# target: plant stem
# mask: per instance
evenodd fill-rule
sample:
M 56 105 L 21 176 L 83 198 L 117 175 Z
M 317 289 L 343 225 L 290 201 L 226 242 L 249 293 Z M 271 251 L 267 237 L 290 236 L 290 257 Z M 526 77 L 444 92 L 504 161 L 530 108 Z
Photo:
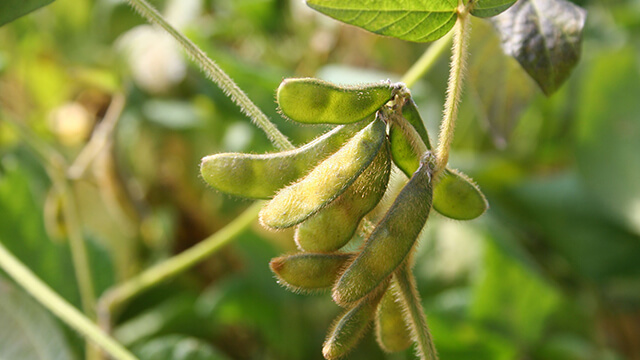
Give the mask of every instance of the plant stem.
M 467 42 L 469 37 L 470 27 L 468 8 L 461 4 L 458 8 L 458 17 L 454 29 L 452 52 L 449 78 L 442 123 L 440 129 L 438 145 L 436 152 L 436 176 L 446 167 L 453 138 L 458 111 L 458 106 L 461 98 L 464 73 L 468 54 L 467 47 Z
M 134 360 L 137 358 L 121 345 L 102 331 L 86 317 L 50 288 L 37 277 L 23 264 L 10 253 L 0 242 L 0 267 L 39 302 L 67 324 L 89 340 L 105 350 L 109 355 L 118 360 Z
M 268 118 L 247 96 L 223 70 L 190 40 L 165 20 L 160 13 L 145 0 L 127 0 L 131 6 L 152 23 L 161 27 L 171 35 L 176 40 L 201 68 L 206 75 L 213 81 L 240 107 L 242 111 L 254 121 L 254 123 L 264 131 L 272 143 L 281 150 L 288 150 L 294 148 L 287 138 L 282 134 Z
M 54 185 L 62 195 L 62 209 L 65 223 L 67 230 L 76 279 L 81 297 L 83 311 L 89 319 L 95 319 L 95 312 L 96 300 L 91 268 L 89 264 L 88 254 L 80 223 L 78 217 L 78 210 L 76 201 L 72 186 L 67 179 L 61 175 L 54 175 Z
M 409 266 L 410 256 L 398 268 L 394 273 L 397 282 L 400 295 L 406 306 L 406 313 L 405 319 L 409 325 L 413 337 L 417 345 L 417 350 L 421 359 L 432 360 L 437 360 L 438 356 L 430 333 L 417 289 L 415 280 Z
M 257 201 L 226 226 L 194 246 L 156 265 L 149 268 L 138 275 L 115 287 L 104 294 L 98 306 L 99 320 L 102 329 L 109 329 L 111 325 L 111 313 L 124 303 L 136 295 L 194 266 L 234 239 L 255 221 L 259 211 L 264 204 L 262 201 Z
M 433 67 L 439 58 L 449 47 L 452 40 L 452 32 L 451 32 L 431 44 L 423 54 L 404 75 L 401 80 L 407 87 L 411 87 Z

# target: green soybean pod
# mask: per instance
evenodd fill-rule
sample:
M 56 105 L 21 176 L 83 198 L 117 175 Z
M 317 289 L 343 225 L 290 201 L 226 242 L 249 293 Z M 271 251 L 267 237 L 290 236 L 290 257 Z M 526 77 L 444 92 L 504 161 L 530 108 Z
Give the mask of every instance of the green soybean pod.
M 370 324 L 375 317 L 376 309 L 383 295 L 386 291 L 388 284 L 388 279 L 385 283 L 381 284 L 379 290 L 372 296 L 363 299 L 352 307 L 344 314 L 337 319 L 332 326 L 330 330 L 323 346 L 323 354 L 326 359 L 337 359 L 342 357 L 354 348 L 368 329 Z
M 317 213 L 297 226 L 294 238 L 299 248 L 305 251 L 330 252 L 340 249 L 353 237 L 362 218 L 376 206 L 384 195 L 390 177 L 391 162 L 388 144 L 386 141 L 371 164 L 343 194 Z
M 330 254 L 316 253 L 301 253 L 292 255 L 278 257 L 271 260 L 270 267 L 279 279 L 279 283 L 294 291 L 311 292 L 330 288 L 338 278 L 340 273 L 345 267 L 349 261 L 353 259 L 353 254 L 347 253 L 334 253 Z
M 281 113 L 288 118 L 297 122 L 313 124 L 323 123 L 338 124 L 346 124 L 359 121 L 374 113 L 392 98 L 399 86 L 393 85 L 388 82 L 383 82 L 358 86 L 341 86 L 317 79 L 311 78 L 284 79 L 277 91 L 277 100 Z
M 404 310 L 402 305 L 399 301 L 398 295 L 393 282 L 384 295 L 377 309 L 375 326 L 376 332 L 376 339 L 379 345 L 387 353 L 403 351 L 410 347 L 413 342 L 411 334 L 404 319 Z
M 368 124 L 364 121 L 359 123 L 340 126 L 324 134 L 303 146 L 293 150 L 275 153 L 262 154 L 225 153 L 211 155 L 203 158 L 201 165 L 201 175 L 208 184 L 221 191 L 229 194 L 251 198 L 264 199 L 271 198 L 278 190 L 287 186 L 306 174 L 321 161 L 336 151 L 350 138 Z
M 429 151 L 431 147 L 429 136 L 419 112 L 417 106 L 412 98 L 407 98 L 402 108 L 402 115 L 407 122 L 415 129 Z
M 428 154 L 423 158 L 419 167 L 405 186 L 400 192 L 383 218 L 377 225 L 367 240 L 361 252 L 345 271 L 333 288 L 333 298 L 336 303 L 343 305 L 352 303 L 364 297 L 372 291 L 394 271 L 409 254 L 429 215 L 432 203 L 432 184 L 433 158 Z
M 372 162 L 380 149 L 386 137 L 386 125 L 379 117 L 353 137 L 339 150 L 315 167 L 309 174 L 299 181 L 279 191 L 265 206 L 260 213 L 260 222 L 265 226 L 275 228 L 287 228 L 302 222 L 342 194 Z
M 476 184 L 464 174 L 456 170 L 450 169 L 446 169 L 435 187 L 434 192 L 433 206 L 439 213 L 453 219 L 460 220 L 470 220 L 480 216 L 488 209 L 488 203 L 485 197 Z

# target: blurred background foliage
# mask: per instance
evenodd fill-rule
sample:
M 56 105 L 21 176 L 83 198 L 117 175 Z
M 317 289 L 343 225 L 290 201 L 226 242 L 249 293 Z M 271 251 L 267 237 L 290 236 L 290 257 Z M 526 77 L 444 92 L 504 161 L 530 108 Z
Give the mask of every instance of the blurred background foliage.
M 423 233 L 415 270 L 430 326 L 442 359 L 640 360 L 640 2 L 633 0 L 577 2 L 588 10 L 582 57 L 570 80 L 551 98 L 544 97 L 513 59 L 503 56 L 491 26 L 474 21 L 468 77 L 451 163 L 476 179 L 492 206 L 478 221 L 455 222 L 434 214 Z M 45 166 L 29 149 L 25 138 L 6 124 L 7 118 L 24 125 L 39 139 L 59 150 L 71 161 L 80 153 L 118 95 L 126 99 L 111 143 L 75 185 L 97 293 L 193 245 L 230 221 L 250 203 L 206 188 L 197 171 L 201 157 L 210 153 L 236 151 L 261 153 L 274 150 L 266 138 L 215 85 L 205 78 L 167 35 L 149 25 L 120 0 L 57 0 L 51 5 L 0 28 L 0 241 L 48 284 L 79 308 L 80 300 L 73 273 L 64 223 L 60 221 L 60 194 L 53 190 Z M 290 232 L 268 233 L 256 225 L 214 256 L 192 270 L 135 298 L 116 319 L 113 335 L 143 359 L 321 359 L 321 344 L 332 319 L 341 311 L 326 295 L 294 295 L 278 285 L 267 267 L 271 257 L 296 250 Z M 428 46 L 372 35 L 313 13 L 299 0 L 170 0 L 153 2 L 171 22 L 197 43 L 223 68 L 295 144 L 303 144 L 326 129 L 320 126 L 301 126 L 282 120 L 275 110 L 274 91 L 283 77 L 314 76 L 342 83 L 399 79 Z M 44 352 L 52 359 L 82 358 L 82 340 L 0 273 L 0 355 L 29 360 Z M 446 56 L 411 90 L 433 138 L 437 134 L 448 67 Z M 387 356 L 368 335 L 349 359 L 412 359 L 412 351 Z

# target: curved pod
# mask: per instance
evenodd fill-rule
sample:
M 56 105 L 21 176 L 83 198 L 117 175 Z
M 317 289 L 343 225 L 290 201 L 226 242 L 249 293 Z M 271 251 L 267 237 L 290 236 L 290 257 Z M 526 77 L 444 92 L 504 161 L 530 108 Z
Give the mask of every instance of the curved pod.
M 385 133 L 386 127 L 384 122 L 377 117 L 373 122 L 360 131 L 339 150 L 314 168 L 309 174 L 299 181 L 279 191 L 273 198 L 260 212 L 260 222 L 267 227 L 278 228 L 286 228 L 297 224 L 307 219 L 342 194 L 371 163 L 379 151 L 386 137 Z
M 306 220 L 297 227 L 294 238 L 299 248 L 305 251 L 330 252 L 337 250 L 349 242 L 363 217 L 375 207 L 383 197 L 389 180 L 391 165 L 388 143 L 386 141 L 373 161 L 351 186 L 339 197 L 317 213 Z
M 367 240 L 361 252 L 345 271 L 334 287 L 333 292 L 333 300 L 339 304 L 347 304 L 352 303 L 364 297 L 372 291 L 398 267 L 410 252 L 429 215 L 432 202 L 432 171 L 431 156 L 427 156 L 421 163 L 418 169 L 401 191 L 383 218 L 377 225 Z
M 338 278 L 340 273 L 349 261 L 353 258 L 353 254 L 341 253 L 328 254 L 308 253 L 301 253 L 292 255 L 279 257 L 272 259 L 269 266 L 279 279 L 279 283 L 290 289 L 297 291 L 315 291 L 330 288 Z

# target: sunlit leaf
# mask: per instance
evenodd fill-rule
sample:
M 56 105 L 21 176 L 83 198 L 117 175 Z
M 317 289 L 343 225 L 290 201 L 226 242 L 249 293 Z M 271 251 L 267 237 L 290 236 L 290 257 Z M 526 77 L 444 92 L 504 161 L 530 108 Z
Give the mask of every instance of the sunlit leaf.
M 14 20 L 29 13 L 54 1 L 55 0 L 3 0 L 0 3 L 0 26 L 1 26 Z
M 369 0 L 306 0 L 307 4 L 314 9 L 337 20 L 356 26 L 375 33 L 410 41 L 423 42 L 433 41 L 445 35 L 454 25 L 457 17 L 456 12 L 458 2 L 453 0 L 430 0 L 414 1 L 382 0 L 373 2 Z
M 0 276 L 0 325 L 0 359 L 41 360 L 66 360 L 72 358 L 69 348 L 61 329 L 49 313 L 38 304 L 28 295 Z
M 501 34 L 503 51 L 516 58 L 531 77 L 535 80 L 546 95 L 552 94 L 563 84 L 580 58 L 582 37 L 582 32 L 586 18 L 586 11 L 573 3 L 563 0 L 520 0 L 507 11 L 492 19 Z

